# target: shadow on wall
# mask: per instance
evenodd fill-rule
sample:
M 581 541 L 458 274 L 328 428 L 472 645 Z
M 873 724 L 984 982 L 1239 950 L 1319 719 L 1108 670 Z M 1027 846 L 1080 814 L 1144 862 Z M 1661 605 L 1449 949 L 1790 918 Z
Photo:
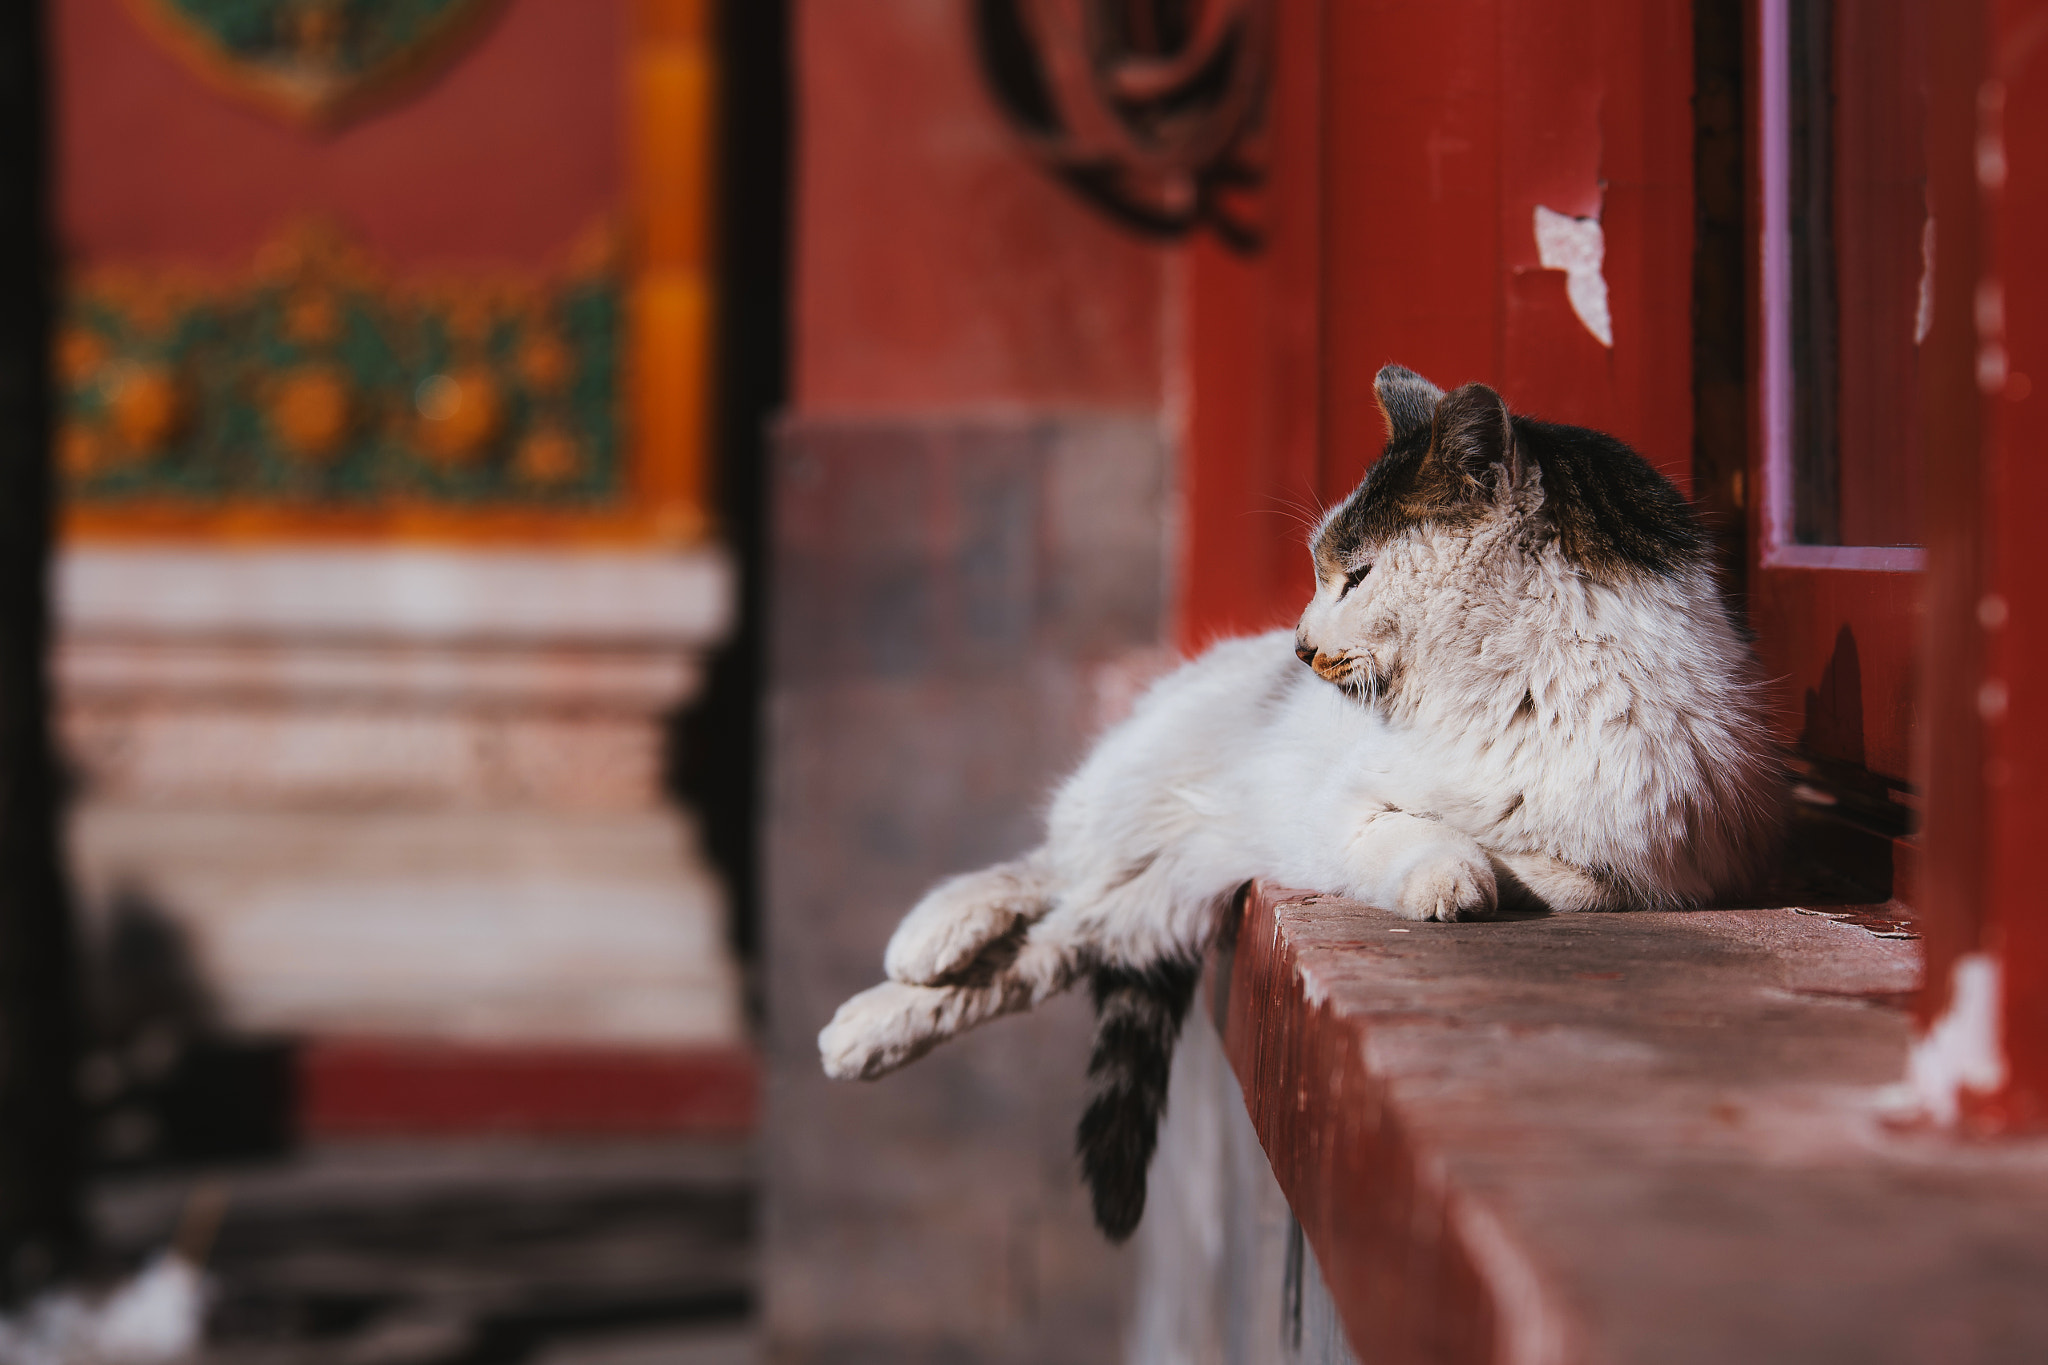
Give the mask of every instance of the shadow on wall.
M 1856 639 L 1849 625 L 1843 625 L 1838 632 L 1832 653 L 1817 689 L 1808 689 L 1805 696 L 1805 727 L 1800 745 L 1810 754 L 1862 767 L 1866 761 L 1862 671 Z
M 1858 643 L 1849 625 L 1841 626 L 1818 686 L 1805 692 L 1805 725 L 1792 760 L 1795 776 L 1785 885 L 1779 888 L 1779 899 L 1882 907 L 1896 898 L 1911 903 L 1910 875 L 1898 871 L 1902 847 L 1909 859 L 1919 819 L 1902 783 L 1868 769 L 1863 674 Z

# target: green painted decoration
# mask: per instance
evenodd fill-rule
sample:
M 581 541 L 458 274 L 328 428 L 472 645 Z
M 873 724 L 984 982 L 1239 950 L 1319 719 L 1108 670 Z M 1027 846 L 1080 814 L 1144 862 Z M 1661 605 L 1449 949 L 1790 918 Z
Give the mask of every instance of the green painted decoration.
M 113 508 L 138 502 L 371 508 L 396 503 L 457 508 L 504 506 L 596 510 L 616 506 L 625 493 L 620 406 L 621 291 L 613 273 L 599 269 L 554 282 L 396 284 L 379 279 L 333 245 L 316 241 L 272 253 L 283 261 L 250 281 L 211 287 L 147 279 L 85 281 L 69 292 L 58 357 L 63 381 L 60 456 L 68 498 L 78 504 Z
M 395 78 L 425 70 L 459 46 L 461 37 L 475 32 L 503 0 L 128 0 L 140 20 L 208 80 L 296 120 L 329 124 L 357 111 Z
M 226 53 L 249 63 L 293 67 L 316 66 L 338 73 L 368 72 L 434 35 L 465 0 L 161 0 L 188 23 L 212 37 Z

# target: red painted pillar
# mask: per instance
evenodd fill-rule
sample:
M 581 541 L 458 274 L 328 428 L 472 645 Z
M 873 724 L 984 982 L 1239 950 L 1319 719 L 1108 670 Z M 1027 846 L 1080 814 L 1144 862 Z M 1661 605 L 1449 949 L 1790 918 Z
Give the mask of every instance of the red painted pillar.
M 2041 407 L 2048 395 L 2048 268 L 2038 249 L 2048 234 L 2048 0 L 1991 0 L 1945 10 L 1933 36 L 1930 172 L 1938 238 L 1936 311 L 1926 390 L 1929 435 L 1930 591 L 1924 667 L 1928 712 L 1927 1024 L 1914 1056 L 1913 1078 L 1933 1114 L 1996 1130 L 2048 1122 L 2048 885 L 2041 877 L 2039 851 L 2048 821 L 2048 574 L 2040 561 L 2039 509 L 2048 499 L 2048 436 Z
M 2048 1 L 2006 0 L 1997 7 L 1990 78 L 1981 88 L 1979 174 L 1985 192 L 1989 258 L 1975 319 L 1980 335 L 1979 376 L 1988 393 L 1987 450 L 1994 470 L 1993 507 L 1999 519 L 1996 589 L 2007 599 L 2007 625 L 1993 636 L 1989 669 L 2009 694 L 1989 773 L 1997 798 L 1991 871 L 1993 923 L 2005 955 L 2004 1031 L 2013 1111 L 2038 1120 L 2048 1116 L 2048 887 L 2040 868 L 2041 833 L 2048 828 L 2048 567 L 2041 562 L 2040 512 L 2048 499 L 2048 318 L 2048 264 L 2040 252 L 2048 233 Z M 2004 166 L 1998 166 L 1993 147 L 2001 143 Z

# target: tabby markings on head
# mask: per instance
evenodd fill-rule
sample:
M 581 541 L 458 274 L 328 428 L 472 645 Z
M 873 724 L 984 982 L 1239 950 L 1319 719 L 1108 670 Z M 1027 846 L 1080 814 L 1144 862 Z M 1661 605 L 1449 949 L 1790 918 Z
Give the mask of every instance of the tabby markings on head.
M 1540 490 L 1539 525 L 1571 563 L 1591 577 L 1611 584 L 1632 573 L 1674 574 L 1707 566 L 1709 543 L 1680 493 L 1643 458 L 1619 440 L 1600 432 L 1510 414 L 1498 393 L 1483 384 L 1468 383 L 1447 395 L 1411 370 L 1389 364 L 1376 377 L 1375 391 L 1390 434 L 1382 454 L 1354 493 L 1318 529 L 1312 547 L 1322 574 L 1347 577 L 1381 548 L 1421 525 L 1466 526 L 1498 513 L 1501 493 L 1533 482 Z

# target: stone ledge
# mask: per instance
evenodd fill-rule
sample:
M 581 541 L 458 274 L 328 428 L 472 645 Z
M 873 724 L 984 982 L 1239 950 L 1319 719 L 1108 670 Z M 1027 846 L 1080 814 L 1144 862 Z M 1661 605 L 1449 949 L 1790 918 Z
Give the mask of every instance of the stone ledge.
M 56 682 L 66 701 L 126 703 L 141 695 L 153 701 L 258 704 L 339 702 L 381 707 L 464 706 L 660 714 L 695 695 L 701 679 L 700 652 L 681 648 L 539 646 L 529 644 L 435 645 L 412 642 L 284 642 L 90 637 L 67 639 L 52 659 Z
M 243 1035 L 379 1038 L 485 1047 L 566 1046 L 679 1049 L 734 1046 L 744 1038 L 739 976 L 725 942 L 723 892 L 698 850 L 692 824 L 681 812 L 408 809 L 312 810 L 95 801 L 73 812 L 68 837 L 84 931 L 101 936 L 125 907 L 173 925 L 222 1027 Z
M 571 549 L 547 552 L 371 547 L 316 548 L 119 546 L 68 547 L 56 559 L 54 595 L 60 637 L 66 640 L 98 636 L 298 640 L 523 641 L 550 647 L 630 643 L 706 648 L 726 636 L 733 612 L 732 567 L 722 551 L 642 552 Z
M 1859 1362 L 2048 1360 L 2048 1144 L 1971 1145 L 1900 1125 L 1893 1116 L 1911 1028 L 1900 1002 L 1918 985 L 1916 946 L 1787 909 L 1565 916 L 1479 924 L 1414 924 L 1338 898 L 1255 888 L 1217 965 L 1210 1002 L 1262 1146 L 1317 1256 L 1357 1356 L 1375 1362 Z
M 56 564 L 57 642 L 51 659 L 67 756 L 91 797 L 122 801 L 364 806 L 384 803 L 523 806 L 640 811 L 660 806 L 665 719 L 697 692 L 705 658 L 727 630 L 734 600 L 731 565 L 722 551 L 638 552 L 573 549 L 542 553 L 439 549 L 85 546 L 67 549 Z

